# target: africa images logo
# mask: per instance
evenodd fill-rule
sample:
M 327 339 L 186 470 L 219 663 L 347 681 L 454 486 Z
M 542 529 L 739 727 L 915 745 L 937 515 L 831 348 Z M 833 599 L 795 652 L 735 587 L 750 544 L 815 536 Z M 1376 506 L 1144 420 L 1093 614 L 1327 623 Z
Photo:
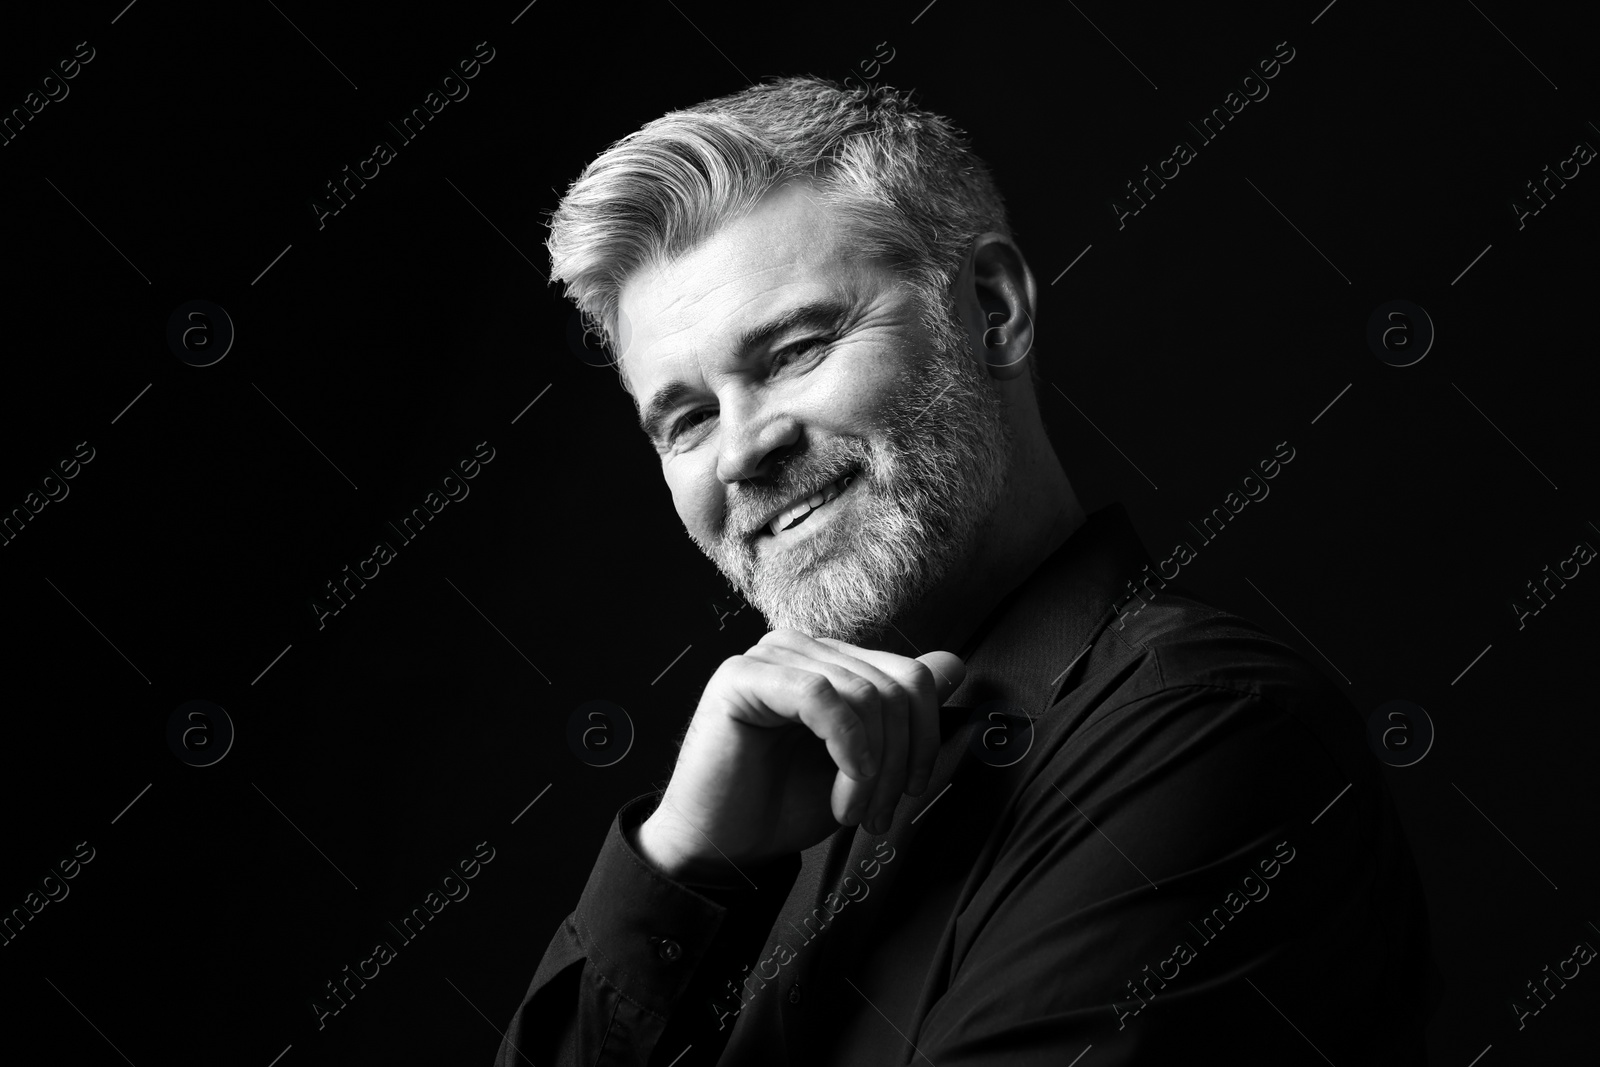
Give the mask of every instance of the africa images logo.
M 867 883 L 881 872 L 882 867 L 895 859 L 898 852 L 884 840 L 875 845 L 876 858 L 859 860 L 861 875 L 849 871 L 843 876 L 838 889 L 824 897 L 821 906 L 814 909 L 811 915 L 802 920 L 802 927 L 793 927 L 805 938 L 799 942 L 801 950 L 830 926 L 834 918 L 851 902 L 865 899 L 871 890 Z M 756 964 L 754 973 L 747 974 L 740 987 L 731 979 L 726 982 L 727 996 L 723 1001 L 712 1000 L 707 1005 L 718 1021 L 718 1030 L 725 1029 L 729 1017 L 736 1017 L 761 989 L 779 976 L 782 967 L 798 957 L 800 951 L 779 938 L 768 955 Z M 751 967 L 747 966 L 742 969 L 750 973 Z M 888 849 L 888 855 L 881 854 L 884 849 Z

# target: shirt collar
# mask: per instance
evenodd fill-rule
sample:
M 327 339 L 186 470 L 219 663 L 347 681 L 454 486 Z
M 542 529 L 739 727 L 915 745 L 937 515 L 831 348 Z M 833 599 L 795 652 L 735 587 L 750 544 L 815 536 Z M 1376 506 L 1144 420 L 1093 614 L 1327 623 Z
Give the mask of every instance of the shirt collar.
M 998 699 L 1014 705 L 1032 717 L 1040 716 L 1054 701 L 1067 673 L 1111 620 L 1121 592 L 1151 561 L 1122 504 L 1115 502 L 1096 511 L 995 607 L 958 653 L 968 668 L 964 679 L 945 704 L 945 708 L 966 710 Z

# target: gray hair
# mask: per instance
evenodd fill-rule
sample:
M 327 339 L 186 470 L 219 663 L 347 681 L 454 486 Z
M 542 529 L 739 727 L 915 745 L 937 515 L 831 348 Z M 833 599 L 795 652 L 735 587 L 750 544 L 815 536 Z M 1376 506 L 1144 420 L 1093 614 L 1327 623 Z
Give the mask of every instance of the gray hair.
M 636 269 L 683 255 L 750 210 L 772 188 L 797 179 L 812 184 L 818 201 L 838 211 L 860 252 L 898 272 L 921 299 L 926 326 L 948 326 L 955 314 L 950 292 L 973 239 L 986 231 L 1010 234 L 1004 203 L 987 166 L 972 151 L 966 134 L 946 119 L 913 105 L 910 92 L 884 86 L 852 90 L 818 76 L 781 77 L 659 117 L 612 145 L 587 166 L 550 217 L 546 245 L 551 257 L 551 281 L 560 280 L 592 331 L 616 360 L 620 290 Z

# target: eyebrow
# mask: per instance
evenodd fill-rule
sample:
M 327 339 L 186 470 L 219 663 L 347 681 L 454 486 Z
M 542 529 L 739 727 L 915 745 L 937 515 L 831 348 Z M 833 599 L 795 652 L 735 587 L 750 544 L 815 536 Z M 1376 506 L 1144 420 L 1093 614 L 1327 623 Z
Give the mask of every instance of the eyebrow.
M 741 332 L 736 342 L 736 350 L 742 358 L 751 352 L 765 348 L 775 339 L 795 330 L 811 328 L 834 332 L 841 330 L 855 311 L 855 301 L 835 297 L 830 297 L 806 302 L 787 309 L 765 322 L 752 326 Z M 641 406 L 640 427 L 652 442 L 659 442 L 667 421 L 683 401 L 697 393 L 695 388 L 680 380 L 674 380 L 667 383 L 646 403 Z

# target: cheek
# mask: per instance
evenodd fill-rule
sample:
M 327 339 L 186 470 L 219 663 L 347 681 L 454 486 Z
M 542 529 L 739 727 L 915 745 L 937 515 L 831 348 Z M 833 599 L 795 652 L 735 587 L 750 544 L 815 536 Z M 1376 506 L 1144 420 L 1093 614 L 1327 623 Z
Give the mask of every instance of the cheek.
M 880 410 L 896 395 L 907 388 L 900 354 L 879 346 L 860 346 L 837 354 L 827 369 L 828 373 L 807 396 L 807 421 L 839 432 L 858 433 L 872 427 Z
M 711 463 L 681 458 L 664 466 L 664 475 L 673 499 L 674 507 L 687 530 L 697 538 L 708 540 L 714 537 L 723 519 L 723 496 Z

